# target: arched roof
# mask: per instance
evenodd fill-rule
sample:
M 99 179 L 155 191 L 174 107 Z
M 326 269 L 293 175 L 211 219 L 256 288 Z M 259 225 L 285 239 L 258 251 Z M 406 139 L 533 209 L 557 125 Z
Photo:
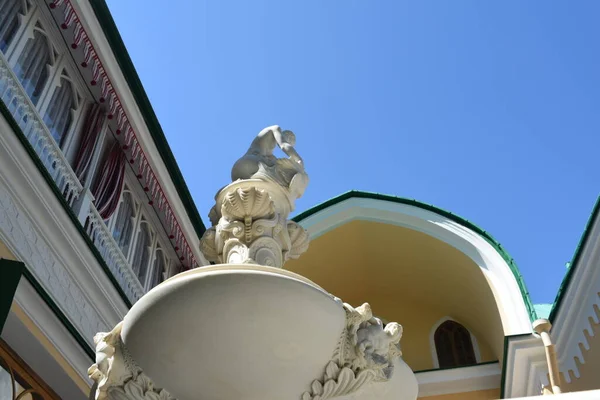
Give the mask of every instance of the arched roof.
M 420 231 L 446 242 L 466 254 L 477 264 L 487 276 L 499 307 L 504 310 L 503 326 L 505 324 L 505 334 L 515 334 L 531 332 L 530 322 L 538 318 L 521 275 L 513 259 L 497 240 L 492 237 L 489 233 L 473 223 L 453 213 L 416 200 L 375 193 L 353 190 L 326 201 L 299 214 L 293 220 L 302 224 L 309 232 L 313 239 L 337 227 L 354 220 L 374 221 L 399 225 Z

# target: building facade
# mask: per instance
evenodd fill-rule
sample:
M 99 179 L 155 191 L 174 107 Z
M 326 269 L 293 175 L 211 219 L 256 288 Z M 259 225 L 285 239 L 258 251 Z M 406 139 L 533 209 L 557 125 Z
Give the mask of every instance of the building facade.
M 104 1 L 99 0 L 0 0 L 0 328 L 0 399 L 86 399 L 92 385 L 87 370 L 94 361 L 94 334 L 110 331 L 145 293 L 166 279 L 187 270 L 208 265 L 198 242 L 206 230 Z M 307 210 L 293 219 L 309 232 L 312 244 L 303 256 L 286 264 L 286 269 L 298 273 L 352 304 L 370 303 L 382 321 L 398 321 L 405 327 L 402 342 L 403 359 L 417 375 L 420 399 L 492 399 L 525 397 L 551 391 L 545 347 L 531 325 L 539 317 L 552 321 L 551 340 L 556 346 L 562 392 L 578 392 L 578 398 L 600 398 L 590 391 L 600 387 L 596 377 L 600 362 L 600 222 L 597 204 L 553 305 L 533 306 L 514 260 L 491 235 L 467 220 L 433 206 L 396 197 L 352 191 Z
M 198 249 L 198 238 L 204 227 L 130 61 L 103 2 L 72 1 L 0 0 L 0 254 L 4 271 L 23 270 L 17 289 L 2 291 L 10 308 L 3 327 L 0 354 L 3 369 L 0 387 L 0 398 L 16 398 L 23 389 L 37 392 L 21 398 L 68 399 L 86 398 L 90 385 L 87 370 L 93 360 L 94 334 L 109 329 L 122 319 L 131 305 L 152 287 L 176 273 L 206 264 Z M 17 393 L 12 393 L 11 380 L 17 381 Z

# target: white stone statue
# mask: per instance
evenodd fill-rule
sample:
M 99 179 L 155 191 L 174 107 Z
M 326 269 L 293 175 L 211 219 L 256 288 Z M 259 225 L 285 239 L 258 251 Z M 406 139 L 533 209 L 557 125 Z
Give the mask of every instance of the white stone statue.
M 287 219 L 289 214 L 294 208 L 295 200 L 303 194 L 308 182 L 308 176 L 305 171 L 303 161 L 295 149 L 295 135 L 289 130 L 282 131 L 279 126 L 272 126 L 262 130 L 252 142 L 248 150 L 233 166 L 231 175 L 233 182 L 219 191 L 215 197 L 216 203 L 209 213 L 209 217 L 213 226 L 206 231 L 200 242 L 201 249 L 207 260 L 218 263 L 249 263 L 277 267 L 281 268 L 287 259 L 299 257 L 308 247 L 308 234 L 300 225 Z M 290 158 L 278 158 L 274 156 L 273 151 L 277 146 Z
M 264 179 L 271 180 L 292 191 L 295 198 L 301 197 L 308 183 L 308 177 L 304 169 L 304 164 L 302 159 L 295 149 L 296 138 L 293 132 L 288 130 L 282 131 L 279 126 L 275 125 L 264 129 L 255 137 L 245 155 L 240 158 L 234 165 L 231 172 L 232 181 L 252 179 Z M 278 158 L 274 156 L 273 152 L 277 146 L 290 158 Z

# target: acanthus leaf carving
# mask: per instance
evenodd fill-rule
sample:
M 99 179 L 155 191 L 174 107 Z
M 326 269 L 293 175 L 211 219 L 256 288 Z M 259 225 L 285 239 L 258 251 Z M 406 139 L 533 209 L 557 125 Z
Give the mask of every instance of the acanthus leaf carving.
M 96 345 L 96 362 L 88 370 L 89 377 L 96 382 L 91 398 L 95 400 L 177 400 L 165 390 L 154 386 L 153 382 L 137 365 L 127 350 L 121 339 L 120 335 L 123 323 L 121 321 L 112 331 L 99 333 L 93 338 Z
M 384 325 L 380 319 L 373 316 L 370 305 L 365 303 L 357 309 L 343 302 L 346 315 L 346 325 L 330 361 L 325 368 L 324 375 L 311 383 L 310 390 L 302 393 L 301 400 L 324 400 L 349 394 L 356 392 L 364 386 L 372 382 L 386 382 L 392 377 L 395 359 L 402 355 L 399 343 L 402 336 L 402 326 L 394 322 Z

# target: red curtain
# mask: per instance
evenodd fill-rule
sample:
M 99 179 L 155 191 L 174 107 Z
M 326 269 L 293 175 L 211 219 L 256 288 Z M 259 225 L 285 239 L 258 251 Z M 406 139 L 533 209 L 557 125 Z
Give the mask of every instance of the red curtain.
M 92 189 L 92 193 L 95 199 L 94 202 L 97 209 L 102 218 L 106 220 L 113 214 L 118 204 L 124 183 L 124 177 L 126 162 L 126 158 L 122 151 L 118 142 L 115 142 L 103 163 L 98 170 L 100 174 L 95 183 Z
M 92 160 L 95 147 L 96 148 L 98 139 L 106 116 L 104 111 L 99 104 L 93 104 L 88 113 L 83 129 L 83 135 L 78 153 L 76 158 L 75 167 L 75 172 L 81 183 L 85 185 L 86 174 L 90 167 Z

